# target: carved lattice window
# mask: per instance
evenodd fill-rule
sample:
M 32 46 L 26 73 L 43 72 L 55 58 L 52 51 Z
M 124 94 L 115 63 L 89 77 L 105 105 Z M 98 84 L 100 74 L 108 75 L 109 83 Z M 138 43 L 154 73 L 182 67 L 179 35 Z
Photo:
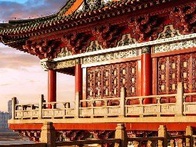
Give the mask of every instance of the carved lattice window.
M 194 53 L 191 53 L 187 54 L 182 54 L 173 56 L 165 57 L 160 57 L 158 60 L 158 94 L 176 93 L 177 91 L 177 83 L 179 82 L 183 82 L 184 90 L 184 92 L 195 92 L 196 90 L 196 54 Z
M 114 97 L 120 97 L 120 91 L 121 87 L 125 87 L 126 89 L 126 95 L 129 96 L 136 96 L 137 92 L 136 86 L 137 78 L 136 80 L 137 68 L 137 62 L 133 61 L 131 62 L 127 62 L 114 64 L 91 67 L 87 68 L 87 78 L 88 76 L 87 83 L 87 98 L 91 98 Z

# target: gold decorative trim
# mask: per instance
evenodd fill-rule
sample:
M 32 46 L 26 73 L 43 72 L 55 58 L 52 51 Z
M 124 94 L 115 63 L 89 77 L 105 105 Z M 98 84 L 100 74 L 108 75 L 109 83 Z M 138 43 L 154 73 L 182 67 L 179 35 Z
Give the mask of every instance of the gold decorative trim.
M 84 57 L 82 60 L 82 64 L 88 64 L 93 63 L 106 61 L 118 59 L 133 57 L 136 57 L 137 55 L 136 49 L 130 49 L 132 50 L 128 50 L 120 52 L 116 52 L 104 54 L 92 56 Z
M 55 69 L 61 69 L 65 68 L 74 67 L 76 64 L 76 60 L 75 59 L 73 60 L 61 61 L 56 63 Z
M 196 47 L 196 39 L 191 39 L 193 40 L 178 41 L 179 42 L 170 43 L 166 44 L 156 45 L 152 48 L 154 48 L 154 53 L 159 53 L 172 51 L 176 50 L 180 50 L 189 48 Z

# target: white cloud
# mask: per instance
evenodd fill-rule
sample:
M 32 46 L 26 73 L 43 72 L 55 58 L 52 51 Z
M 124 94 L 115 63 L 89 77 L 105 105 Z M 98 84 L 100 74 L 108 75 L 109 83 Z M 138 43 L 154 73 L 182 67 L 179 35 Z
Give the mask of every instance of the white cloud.
M 39 98 L 41 94 L 44 94 L 47 100 L 47 85 L 48 87 L 47 73 L 41 68 L 38 57 L 33 56 L 22 52 L 5 46 L 0 43 L 0 93 L 1 99 L 0 110 L 7 111 L 7 101 L 13 97 L 17 97 L 21 103 L 37 103 Z M 24 3 L 17 3 L 16 0 L 13 2 L 7 1 L 3 0 L 5 1 L 0 1 L 0 11 L 1 9 L 0 18 L 0 22 L 4 22 L 13 19 L 22 19 L 29 18 L 38 17 L 55 13 L 66 3 L 66 0 L 28 0 Z M 57 97 L 58 101 L 62 101 L 69 100 L 74 98 L 74 77 L 63 74 L 57 74 Z

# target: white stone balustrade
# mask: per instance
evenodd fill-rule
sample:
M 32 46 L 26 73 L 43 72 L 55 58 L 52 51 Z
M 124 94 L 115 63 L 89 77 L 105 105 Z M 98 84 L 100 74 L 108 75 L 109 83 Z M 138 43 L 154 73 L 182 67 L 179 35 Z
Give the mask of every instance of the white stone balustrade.
M 196 114 L 196 102 L 189 100 L 188 102 L 187 98 L 191 98 L 196 97 L 196 93 L 183 93 L 182 88 L 182 83 L 178 84 L 177 94 L 157 95 L 143 96 L 129 97 L 125 97 L 125 90 L 123 87 L 121 90 L 121 96 L 116 98 L 104 98 L 94 99 L 94 98 L 72 102 L 51 102 L 49 103 L 44 101 L 43 97 L 41 97 L 39 104 L 16 104 L 15 98 L 13 98 L 13 119 L 54 119 L 77 118 L 84 118 L 89 117 L 87 118 L 98 117 L 133 117 L 131 116 L 138 117 L 149 117 L 172 116 L 179 116 L 192 114 Z M 153 99 L 154 104 L 144 104 L 143 101 L 147 98 Z M 174 99 L 172 103 L 166 100 L 170 98 Z M 138 103 L 130 103 L 131 100 L 136 100 Z
M 195 97 L 196 99 L 196 93 L 185 93 L 183 96 L 183 113 L 184 115 L 189 114 L 196 114 L 196 100 L 195 102 L 191 102 L 191 100 L 192 99 Z M 190 100 L 187 100 L 187 103 L 186 100 L 187 99 L 189 98 Z
M 175 94 L 172 94 L 168 95 L 155 95 L 147 96 L 131 97 L 127 97 L 125 101 L 126 105 L 125 104 L 126 116 L 150 116 L 157 115 L 155 116 L 166 115 L 175 115 L 175 114 L 178 110 L 176 103 L 161 103 L 161 99 L 163 98 L 167 99 L 173 97 L 177 99 L 177 95 Z M 156 103 L 152 104 L 143 104 L 144 99 L 146 99 L 147 98 L 156 99 Z M 139 103 L 137 104 L 127 104 L 127 103 L 132 100 L 138 100 Z
M 121 115 L 120 98 L 103 98 L 101 99 L 97 99 L 81 100 L 80 102 L 80 106 L 85 103 L 87 104 L 87 107 L 80 107 L 80 117 L 89 117 L 100 116 L 104 117 L 111 116 L 119 116 Z

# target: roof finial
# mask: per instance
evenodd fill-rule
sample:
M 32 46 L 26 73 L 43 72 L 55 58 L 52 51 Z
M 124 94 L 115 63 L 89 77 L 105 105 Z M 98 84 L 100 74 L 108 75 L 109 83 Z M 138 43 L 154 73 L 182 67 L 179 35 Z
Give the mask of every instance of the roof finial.
M 89 4 L 88 6 L 87 0 L 83 0 L 84 2 L 84 8 L 85 10 L 89 9 Z

